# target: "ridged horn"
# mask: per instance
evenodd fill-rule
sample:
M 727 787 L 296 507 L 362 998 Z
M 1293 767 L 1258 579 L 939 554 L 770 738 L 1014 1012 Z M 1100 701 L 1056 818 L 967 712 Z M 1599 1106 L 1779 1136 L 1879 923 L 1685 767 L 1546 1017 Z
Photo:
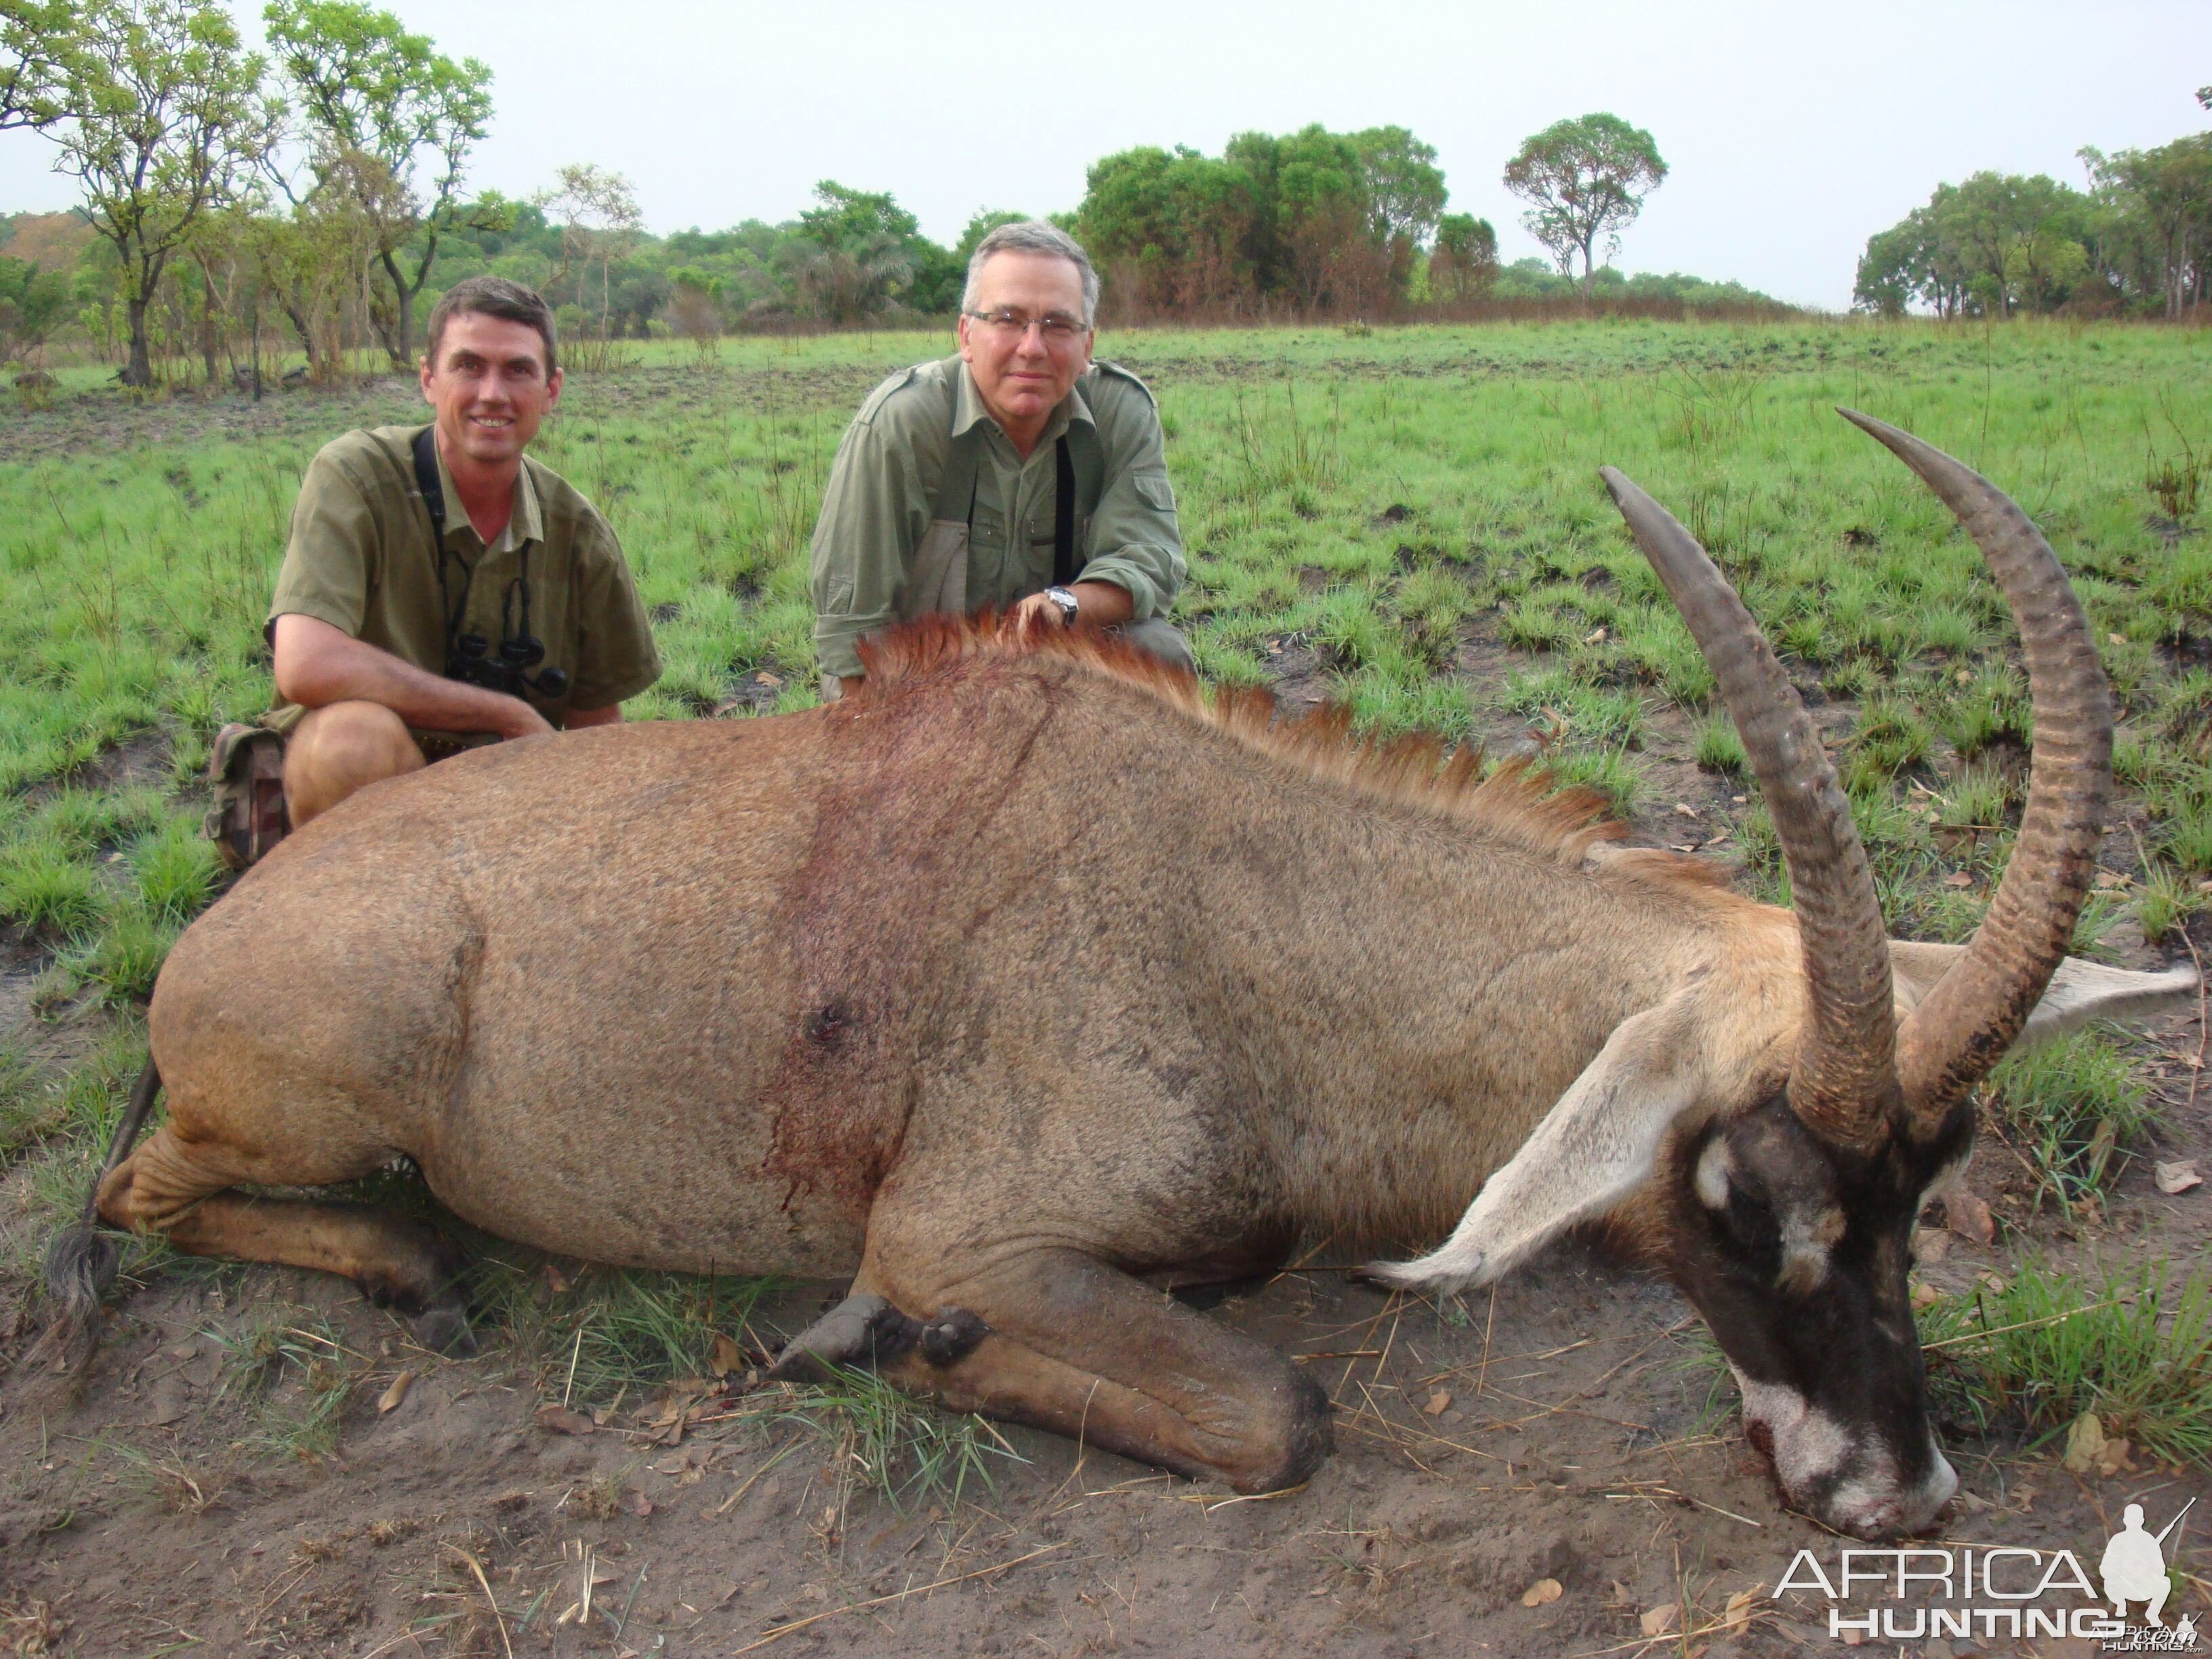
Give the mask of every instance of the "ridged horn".
M 1975 543 L 2015 618 L 2027 667 L 2034 726 L 2029 791 L 2013 854 L 1993 901 L 1967 951 L 1908 1017 L 1899 1036 L 1897 1067 L 1912 1122 L 1922 1133 L 1931 1132 L 2013 1043 L 2064 954 L 2094 873 L 2094 856 L 2111 787 L 2112 718 L 2109 685 L 2080 602 L 2048 542 L 2017 506 L 1990 483 L 1958 460 L 1894 427 L 1847 408 L 1838 412 L 1888 447 L 1929 485 Z
M 1705 551 L 1680 523 L 1616 469 L 1600 471 L 1635 539 L 1665 584 L 1714 675 L 1761 787 L 1791 877 L 1806 977 L 1807 1015 L 1790 1084 L 1790 1103 L 1809 1127 L 1836 1143 L 1863 1149 L 1878 1139 L 1895 1092 L 1893 996 L 1887 934 L 1869 866 L 1842 789 L 1804 707 L 1755 621 Z

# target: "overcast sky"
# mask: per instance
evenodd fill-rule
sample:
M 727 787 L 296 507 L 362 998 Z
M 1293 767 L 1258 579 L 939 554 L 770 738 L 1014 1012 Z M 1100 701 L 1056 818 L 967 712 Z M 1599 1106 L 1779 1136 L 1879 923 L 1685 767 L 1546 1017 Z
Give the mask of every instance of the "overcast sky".
M 1210 4 L 1204 0 L 1030 8 L 906 4 L 572 0 L 386 0 L 452 57 L 478 56 L 494 70 L 495 123 L 471 172 L 472 185 L 527 195 L 564 161 L 593 161 L 629 175 L 655 232 L 795 216 L 819 178 L 894 192 L 935 239 L 951 241 L 979 207 L 1056 211 L 1079 203 L 1088 162 L 1129 145 L 1185 143 L 1213 154 L 1237 131 L 1402 124 L 1437 149 L 1455 210 L 1491 218 L 1507 260 L 1537 252 L 1498 177 L 1520 140 L 1559 118 L 1607 109 L 1651 131 L 1673 171 L 1623 245 L 1621 267 L 1734 278 L 1790 301 L 1843 308 L 1864 240 L 1924 200 L 1935 184 L 1988 167 L 2082 182 L 2076 149 L 2154 145 L 2212 124 L 2191 94 L 2212 78 L 2212 7 L 2203 0 L 1808 4 L 1662 3 Z M 0 209 L 58 209 L 75 199 L 43 139 L 0 133 Z M 241 4 L 241 23 L 258 39 L 258 11 Z

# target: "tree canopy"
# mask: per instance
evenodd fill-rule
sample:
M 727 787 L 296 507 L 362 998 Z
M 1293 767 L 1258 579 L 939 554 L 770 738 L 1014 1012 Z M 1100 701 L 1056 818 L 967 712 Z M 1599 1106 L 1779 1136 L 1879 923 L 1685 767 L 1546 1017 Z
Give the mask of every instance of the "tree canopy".
M 406 363 L 413 347 L 413 308 L 430 272 L 441 237 L 454 228 L 456 206 L 470 151 L 485 136 L 491 112 L 489 67 L 474 58 L 458 63 L 438 53 L 428 37 L 407 31 L 396 16 L 354 0 L 271 0 L 264 12 L 270 42 L 303 129 L 316 190 L 345 195 L 369 228 L 371 252 L 388 280 L 396 311 L 384 332 L 393 362 Z
M 2212 293 L 2212 132 L 2185 137 L 2164 146 L 2106 155 L 2093 148 L 2081 152 L 2092 183 L 2087 193 L 2045 176 L 1978 173 L 1960 184 L 1942 184 L 1900 223 L 1870 237 L 1857 269 L 1853 300 L 1859 309 L 1899 316 L 1916 304 L 1944 317 L 1999 316 L 2060 310 L 2157 312 L 2172 319 Z
M 1559 121 L 1527 139 L 1504 170 L 1504 183 L 1510 191 L 1532 204 L 1522 225 L 1557 260 L 1562 275 L 1571 275 L 1573 254 L 1583 255 L 1584 296 L 1592 292 L 1598 242 L 1603 240 L 1608 259 L 1620 247 L 1620 234 L 1638 217 L 1645 198 L 1665 179 L 1668 170 L 1650 134 L 1608 112 Z
M 237 196 L 268 147 L 271 115 L 260 95 L 263 60 L 243 51 L 234 24 L 214 0 L 94 0 L 84 9 L 85 27 L 70 58 L 64 92 L 70 118 L 60 131 L 60 171 L 77 176 L 85 191 L 87 219 L 115 251 L 122 270 L 131 341 L 125 383 L 142 386 L 152 380 L 144 315 L 168 262 L 205 215 Z

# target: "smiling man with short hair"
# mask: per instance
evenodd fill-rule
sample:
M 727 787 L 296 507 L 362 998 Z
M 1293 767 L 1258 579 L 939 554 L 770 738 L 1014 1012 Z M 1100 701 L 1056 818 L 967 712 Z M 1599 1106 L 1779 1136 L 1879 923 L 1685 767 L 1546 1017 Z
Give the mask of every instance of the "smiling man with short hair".
M 1131 642 L 1188 667 L 1192 660 L 1184 638 L 1165 620 L 1186 572 L 1157 404 L 1144 384 L 1125 368 L 1091 358 L 1099 280 L 1079 244 L 1050 224 L 1030 222 L 999 227 L 980 242 L 970 261 L 958 325 L 959 355 L 895 374 L 870 396 L 841 441 L 811 544 L 811 584 L 824 696 L 858 687 L 865 672 L 854 643 L 871 630 L 925 614 L 1000 608 L 1017 627 L 1091 623 L 1118 628 Z
M 352 431 L 323 447 L 304 476 L 267 624 L 278 703 L 256 724 L 226 726 L 216 743 L 216 800 L 208 826 L 228 862 L 242 869 L 294 829 L 368 785 L 479 744 L 620 720 L 622 701 L 649 688 L 661 672 L 647 619 L 613 530 L 580 491 L 524 453 L 561 392 L 552 314 L 539 295 L 503 278 L 476 277 L 455 285 L 431 313 L 420 380 L 433 424 Z

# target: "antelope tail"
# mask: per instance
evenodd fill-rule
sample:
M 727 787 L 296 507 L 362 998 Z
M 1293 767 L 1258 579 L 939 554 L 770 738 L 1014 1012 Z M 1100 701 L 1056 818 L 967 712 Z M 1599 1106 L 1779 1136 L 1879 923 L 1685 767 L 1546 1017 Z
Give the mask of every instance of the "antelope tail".
M 142 1133 L 162 1087 L 160 1073 L 150 1056 L 133 1087 L 126 1110 L 116 1126 L 100 1170 L 94 1174 L 79 1218 L 57 1231 L 45 1253 L 43 1275 L 46 1297 L 52 1310 L 48 1328 L 34 1352 L 40 1358 L 52 1357 L 58 1370 L 80 1369 L 96 1346 L 101 1304 L 117 1274 L 120 1255 L 115 1237 L 98 1226 L 98 1193 L 106 1176 L 123 1161 Z

